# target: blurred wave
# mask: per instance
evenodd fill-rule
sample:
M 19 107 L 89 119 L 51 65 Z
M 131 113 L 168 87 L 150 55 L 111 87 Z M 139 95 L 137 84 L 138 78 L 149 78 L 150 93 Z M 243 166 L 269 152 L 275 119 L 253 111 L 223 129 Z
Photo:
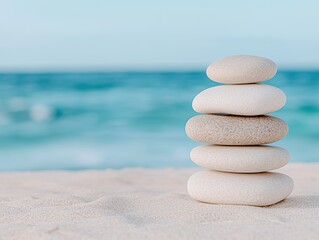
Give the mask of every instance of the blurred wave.
M 190 149 L 197 144 L 189 140 L 184 133 L 184 126 L 187 120 L 196 113 L 190 108 L 193 97 L 203 89 L 216 85 L 206 77 L 204 72 L 151 72 L 147 73 L 92 73 L 52 74 L 0 74 L 0 170 L 84 169 L 89 168 L 117 168 L 137 166 L 148 167 L 185 167 L 194 166 L 188 157 Z M 287 148 L 291 153 L 293 162 L 310 162 L 319 161 L 319 71 L 282 71 L 268 83 L 284 90 L 287 95 L 288 101 L 285 108 L 273 114 L 287 121 L 291 132 L 285 139 L 275 144 Z

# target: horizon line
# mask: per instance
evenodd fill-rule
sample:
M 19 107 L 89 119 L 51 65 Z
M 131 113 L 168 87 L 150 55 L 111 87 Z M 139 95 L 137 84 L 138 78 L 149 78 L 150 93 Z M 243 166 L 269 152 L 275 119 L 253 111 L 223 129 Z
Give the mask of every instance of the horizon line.
M 85 74 L 102 73 L 100 74 L 107 73 L 181 73 L 185 72 L 190 73 L 206 72 L 206 68 L 187 69 L 181 68 L 166 68 L 160 69 L 156 68 L 152 69 L 146 69 L 140 68 L 142 69 L 42 69 L 44 70 L 37 69 L 33 69 L 27 70 L 23 69 L 19 70 L 5 70 L 0 69 L 0 75 L 13 74 Z M 298 68 L 294 67 L 286 67 L 284 68 L 279 68 L 277 72 L 315 72 L 319 71 L 319 67 L 303 67 Z

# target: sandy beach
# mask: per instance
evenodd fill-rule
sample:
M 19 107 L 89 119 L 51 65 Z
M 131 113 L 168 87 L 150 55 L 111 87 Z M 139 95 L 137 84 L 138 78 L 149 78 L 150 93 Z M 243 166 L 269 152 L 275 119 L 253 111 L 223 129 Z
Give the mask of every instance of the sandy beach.
M 319 164 L 297 164 L 293 163 L 277 171 L 290 175 L 295 180 L 295 189 L 289 198 L 275 205 L 268 207 L 262 207 L 215 205 L 196 202 L 189 197 L 186 191 L 186 183 L 190 175 L 199 169 L 132 169 L 70 172 L 63 171 L 16 173 L 1 173 L 0 194 L 0 239 L 176 239 L 319 239 Z

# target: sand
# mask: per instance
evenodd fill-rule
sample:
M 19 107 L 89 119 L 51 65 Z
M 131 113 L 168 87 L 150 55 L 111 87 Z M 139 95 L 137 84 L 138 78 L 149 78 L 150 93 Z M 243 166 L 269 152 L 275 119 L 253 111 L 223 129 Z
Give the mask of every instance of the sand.
M 172 169 L 154 170 L 136 169 L 66 172 L 0 173 L 0 239 L 154 239 L 293 239 L 319 239 L 319 164 L 289 164 L 278 171 L 289 175 L 295 180 L 295 188 L 290 198 L 270 207 L 262 207 L 219 205 L 214 205 L 196 202 L 189 197 L 186 192 L 186 183 L 190 175 L 199 169 Z

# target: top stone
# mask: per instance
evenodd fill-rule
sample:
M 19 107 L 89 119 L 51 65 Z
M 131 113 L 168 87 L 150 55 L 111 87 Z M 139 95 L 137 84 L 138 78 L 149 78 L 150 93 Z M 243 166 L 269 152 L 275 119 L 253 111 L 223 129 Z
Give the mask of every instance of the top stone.
M 277 65 L 272 61 L 268 59 L 262 57 L 245 55 L 238 55 L 234 56 L 230 56 L 214 62 L 208 67 L 206 72 L 208 77 L 212 80 L 219 83 L 228 84 L 243 84 L 256 83 L 266 81 L 272 78 L 276 74 L 277 70 Z

